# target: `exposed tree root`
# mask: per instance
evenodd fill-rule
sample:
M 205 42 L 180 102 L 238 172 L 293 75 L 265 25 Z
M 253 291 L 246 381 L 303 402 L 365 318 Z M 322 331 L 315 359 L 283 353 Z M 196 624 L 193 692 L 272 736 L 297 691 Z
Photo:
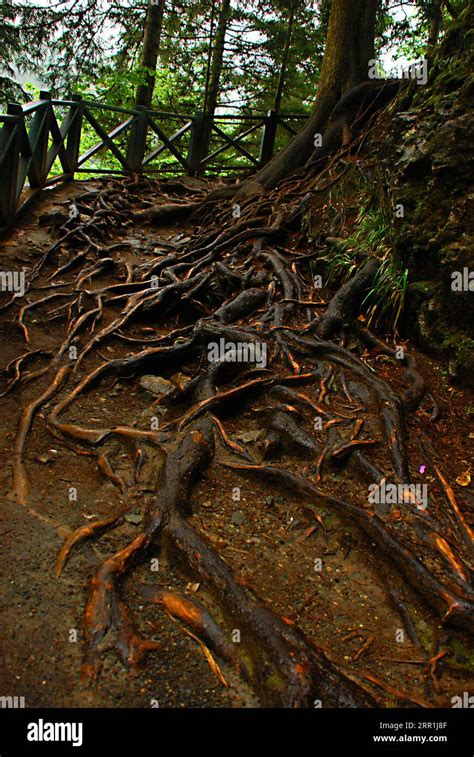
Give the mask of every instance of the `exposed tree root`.
M 450 591 L 434 577 L 412 553 L 388 532 L 381 518 L 373 511 L 360 508 L 338 499 L 324 494 L 306 480 L 283 469 L 267 466 L 232 463 L 224 463 L 229 467 L 238 470 L 253 472 L 287 487 L 293 492 L 306 496 L 313 496 L 316 500 L 332 507 L 346 517 L 352 518 L 363 528 L 378 547 L 383 557 L 394 562 L 399 570 L 412 585 L 415 590 L 421 593 L 434 609 L 440 612 L 444 620 L 472 632 L 474 631 L 474 602 L 466 600 L 461 596 Z M 469 585 L 465 584 L 465 591 L 471 593 Z
M 91 538 L 97 534 L 102 532 L 119 522 L 120 516 L 115 516 L 94 522 L 79 528 L 69 535 L 61 549 L 58 555 L 55 566 L 55 576 L 59 578 L 73 548 L 87 539 Z
M 65 380 L 70 370 L 70 366 L 63 366 L 58 372 L 53 381 L 41 395 L 26 406 L 22 414 L 16 439 L 14 449 L 12 469 L 13 474 L 12 479 L 12 487 L 8 495 L 9 498 L 24 506 L 28 505 L 29 489 L 29 484 L 23 458 L 23 453 L 35 414 L 57 391 Z
M 204 585 L 219 609 L 218 620 L 202 602 L 158 586 L 140 590 L 199 644 L 218 680 L 227 685 L 219 660 L 229 665 L 256 690 L 263 705 L 298 706 L 374 707 L 379 702 L 290 619 L 269 609 L 241 584 L 214 546 L 189 518 L 196 509 L 193 485 L 205 474 L 219 474 L 219 462 L 238 477 L 252 474 L 303 499 L 301 508 L 313 518 L 304 538 L 325 524 L 315 505 L 323 506 L 358 527 L 376 546 L 375 558 L 392 566 L 446 625 L 474 631 L 474 594 L 471 584 L 473 532 L 431 449 L 424 449 L 442 490 L 442 496 L 432 495 L 425 510 L 412 494 L 398 502 L 397 528 L 393 523 L 393 507 L 377 509 L 368 501 L 369 485 L 403 485 L 419 481 L 408 458 L 412 419 L 426 388 L 412 355 L 398 353 L 357 321 L 366 291 L 374 277 L 378 262 L 371 256 L 331 298 L 315 300 L 310 256 L 291 248 L 301 220 L 301 198 L 317 190 L 311 173 L 290 180 L 267 196 L 252 192 L 241 198 L 240 218 L 233 218 L 233 198 L 194 197 L 190 203 L 179 200 L 182 188 L 172 182 L 162 185 L 163 204 L 144 208 L 132 184 L 115 182 L 80 197 L 81 216 L 72 221 L 35 267 L 28 283 L 30 294 L 45 288 L 34 283 L 46 275 L 67 291 L 42 296 L 19 309 L 17 322 L 27 342 L 34 343 L 36 326 L 26 327 L 25 312 L 57 298 L 67 302 L 48 315 L 65 330 L 53 355 L 37 349 L 22 354 L 5 367 L 6 393 L 40 379 L 50 383 L 23 410 L 14 449 L 12 499 L 27 506 L 29 490 L 23 455 L 35 415 L 60 392 L 56 404 L 48 407 L 46 428 L 78 454 L 93 454 L 101 473 L 126 496 L 128 487 L 145 483 L 149 449 L 157 448 L 164 462 L 155 492 L 147 506 L 142 532 L 101 564 L 92 581 L 84 616 L 84 682 L 97 681 L 108 634 L 115 634 L 113 645 L 124 663 L 136 668 L 149 652 L 160 650 L 160 642 L 140 637 L 123 598 L 122 584 L 138 564 L 165 548 L 183 573 L 193 572 Z M 135 381 L 146 372 L 171 378 L 168 389 L 149 406 L 154 420 L 147 429 L 129 420 L 92 427 L 80 418 L 81 400 L 114 381 Z M 158 224 L 185 217 L 199 224 L 185 240 L 156 240 L 156 251 L 135 266 L 123 257 L 131 244 L 114 240 L 134 219 Z M 59 577 L 73 549 L 121 522 L 122 511 L 69 533 L 56 561 L 55 574 Z M 132 450 L 133 468 L 128 479 L 116 473 L 102 445 L 112 437 Z M 263 436 L 261 444 L 246 448 L 228 429 L 227 420 L 244 414 Z M 327 471 L 336 472 L 343 487 L 345 470 L 357 471 L 359 494 L 355 501 L 329 488 Z M 365 680 L 399 700 L 426 707 L 426 702 L 366 674 Z M 388 590 L 414 645 L 421 646 L 409 614 L 393 586 Z M 393 373 L 403 387 L 401 391 L 378 374 L 374 353 L 393 361 Z M 372 655 L 373 636 L 366 637 L 351 659 L 361 665 Z M 26 363 L 46 356 L 50 362 L 36 371 L 24 372 Z M 110 359 L 98 352 L 109 348 L 119 353 Z M 219 358 L 210 358 L 210 346 L 221 348 Z M 100 281 L 112 269 L 114 284 Z M 223 458 L 214 460 L 215 439 Z M 74 269 L 74 280 L 66 282 L 63 277 Z M 231 636 L 237 629 L 240 643 Z

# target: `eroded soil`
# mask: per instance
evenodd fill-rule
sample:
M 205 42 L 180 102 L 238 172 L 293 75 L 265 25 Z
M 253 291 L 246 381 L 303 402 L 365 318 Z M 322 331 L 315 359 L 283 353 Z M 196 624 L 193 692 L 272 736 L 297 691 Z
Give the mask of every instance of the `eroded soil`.
M 160 649 L 149 653 L 140 667 L 131 671 L 117 656 L 106 638 L 101 650 L 101 667 L 95 687 L 79 683 L 83 650 L 82 623 L 90 582 L 102 561 L 120 550 L 139 533 L 165 457 L 159 448 L 144 444 L 146 461 L 137 478 L 137 449 L 129 440 L 109 439 L 92 451 L 54 435 L 47 421 L 48 406 L 39 409 L 23 456 L 31 488 L 27 506 L 8 498 L 12 483 L 12 455 L 22 409 L 48 388 L 51 374 L 20 385 L 2 398 L 1 505 L 1 654 L 0 696 L 25 696 L 27 706 L 194 707 L 259 707 L 259 697 L 224 660 L 218 662 L 227 687 L 214 674 L 198 642 L 142 593 L 143 586 L 155 585 L 201 600 L 230 633 L 234 632 L 205 583 L 172 551 L 154 550 L 126 576 L 122 593 L 136 626 L 144 637 L 160 642 Z M 221 464 L 237 460 L 221 448 L 193 490 L 189 518 L 254 596 L 268 607 L 297 624 L 347 674 L 371 691 L 382 706 L 409 706 L 415 703 L 450 707 L 451 699 L 472 687 L 474 657 L 467 633 L 444 624 L 356 524 L 318 503 L 306 510 L 295 492 Z M 416 483 L 426 483 L 436 508 L 448 508 L 441 485 L 427 465 L 416 440 L 427 433 L 437 453 L 442 473 L 453 488 L 468 522 L 474 523 L 473 485 L 461 486 L 455 481 L 473 466 L 472 425 L 474 402 L 471 392 L 448 385 L 444 366 L 410 347 L 428 386 L 428 397 L 410 419 L 409 461 Z M 161 406 L 131 370 L 130 376 L 107 376 L 90 392 L 82 394 L 68 412 L 68 421 L 91 429 L 121 425 L 146 430 Z M 38 216 L 101 184 L 77 182 L 48 194 L 3 242 L 1 270 L 29 269 L 59 237 L 57 225 L 38 226 Z M 60 297 L 26 313 L 29 343 L 17 321 L 22 299 L 1 315 L 2 368 L 29 349 L 55 353 L 64 338 L 64 321 L 54 312 L 63 302 Z M 380 443 L 381 429 L 376 407 L 364 403 L 362 382 L 347 374 L 349 398 L 335 379 L 323 393 L 319 384 L 303 388 L 311 402 L 363 419 L 366 437 Z M 227 407 L 220 416 L 227 435 L 260 461 L 264 451 L 268 417 L 249 398 L 243 406 Z M 135 268 L 160 249 L 160 241 L 172 240 L 190 229 L 131 225 L 117 231 L 116 241 L 129 243 L 118 253 L 123 264 Z M 326 493 L 367 507 L 367 489 L 355 465 L 333 461 L 322 466 L 321 479 Z M 120 512 L 126 513 L 122 523 L 73 550 L 60 578 L 54 576 L 55 560 L 68 532 Z M 134 338 L 151 339 L 197 318 L 191 310 L 188 317 L 138 319 L 126 333 Z M 79 380 L 105 359 L 123 357 L 138 347 L 114 336 L 79 368 Z M 395 387 L 403 385 L 403 373 L 384 354 L 366 353 L 366 363 Z M 55 267 L 46 266 L 25 296 L 29 302 L 46 295 Z M 281 450 L 276 463 L 296 472 L 315 463 L 304 456 L 295 464 L 295 451 Z M 167 379 L 190 379 L 198 365 L 172 365 L 155 373 Z M 410 540 L 410 517 L 397 506 L 384 516 Z M 315 412 L 297 417 L 299 425 L 322 446 L 324 437 L 313 426 Z M 62 294 L 75 290 L 77 269 L 53 280 Z M 394 598 L 396 594 L 409 616 L 421 645 L 414 643 Z M 113 270 L 94 277 L 94 288 L 118 283 Z M 384 465 L 383 450 L 374 445 L 372 461 Z M 99 454 L 106 455 L 113 477 L 98 464 Z M 430 421 L 433 405 L 429 393 L 436 399 L 440 417 Z M 58 262 L 63 265 L 73 253 L 66 246 Z M 32 364 L 35 369 L 47 364 L 41 354 Z M 165 412 L 167 422 L 180 414 L 171 408 Z

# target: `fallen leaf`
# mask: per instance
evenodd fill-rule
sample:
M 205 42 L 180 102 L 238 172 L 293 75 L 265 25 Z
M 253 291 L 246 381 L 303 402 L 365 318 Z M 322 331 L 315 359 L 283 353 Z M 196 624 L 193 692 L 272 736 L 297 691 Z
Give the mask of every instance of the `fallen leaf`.
M 186 586 L 186 590 L 193 593 L 197 592 L 200 586 L 200 583 L 188 583 Z
M 468 470 L 459 475 L 456 479 L 456 483 L 460 486 L 464 487 L 468 486 L 471 482 L 471 474 L 469 468 Z

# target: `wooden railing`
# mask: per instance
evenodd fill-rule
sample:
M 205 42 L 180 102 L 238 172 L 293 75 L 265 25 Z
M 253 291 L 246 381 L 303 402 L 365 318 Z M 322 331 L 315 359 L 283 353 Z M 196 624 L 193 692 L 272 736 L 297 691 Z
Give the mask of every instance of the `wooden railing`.
M 58 181 L 71 180 L 77 174 L 148 174 L 184 173 L 198 177 L 207 172 L 217 174 L 260 167 L 271 159 L 277 140 L 282 140 L 281 130 L 291 136 L 297 132 L 297 122 L 308 117 L 302 114 L 277 114 L 271 111 L 264 115 L 189 115 L 147 110 L 143 108 L 126 109 L 84 100 L 78 95 L 73 95 L 70 100 L 55 100 L 46 92 L 41 92 L 39 100 L 24 105 L 10 104 L 6 114 L 0 114 L 0 228 L 12 226 L 20 214 L 43 189 Z M 96 156 L 101 158 L 98 166 Z

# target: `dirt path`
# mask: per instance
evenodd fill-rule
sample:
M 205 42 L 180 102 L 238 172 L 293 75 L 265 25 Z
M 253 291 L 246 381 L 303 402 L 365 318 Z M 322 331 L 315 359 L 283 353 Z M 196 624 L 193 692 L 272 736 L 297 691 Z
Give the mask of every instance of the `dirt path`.
M 22 381 L 1 400 L 4 446 L 1 453 L 0 570 L 2 576 L 0 696 L 25 696 L 27 706 L 257 707 L 266 701 L 254 679 L 261 678 L 270 692 L 280 690 L 269 655 L 255 653 L 255 636 L 227 616 L 210 584 L 170 544 L 151 541 L 141 559 L 125 574 L 120 596 L 141 636 L 160 644 L 132 671 L 116 653 L 115 633 L 129 633 L 126 623 L 100 637 L 96 686 L 79 683 L 85 645 L 94 646 L 97 624 L 87 631 L 82 620 L 92 581 L 100 565 L 141 535 L 154 507 L 155 490 L 172 448 L 143 437 L 139 445 L 131 436 L 110 435 L 99 445 L 87 445 L 53 427 L 49 413 L 65 392 L 39 406 L 23 455 L 29 487 L 28 497 L 12 496 L 12 463 L 22 410 L 48 389 L 56 372 L 50 370 L 29 382 Z M 452 698 L 469 689 L 474 659 L 466 629 L 443 624 L 441 615 L 429 606 L 356 520 L 289 487 L 228 466 L 245 464 L 245 457 L 303 476 L 319 458 L 322 470 L 311 475 L 327 495 L 367 508 L 367 487 L 352 457 L 334 450 L 360 438 L 369 444 L 372 464 L 388 470 L 379 405 L 369 400 L 374 391 L 350 369 L 328 373 L 321 363 L 317 382 L 297 389 L 313 407 L 309 415 L 276 393 L 226 404 L 218 414 L 227 440 L 240 448 L 240 457 L 225 443 L 197 481 L 190 495 L 187 521 L 231 568 L 235 580 L 257 604 L 262 604 L 321 648 L 336 666 L 384 706 L 419 704 L 450 706 Z M 194 228 L 162 227 L 157 231 L 146 224 L 122 225 L 103 233 L 96 244 L 108 248 L 119 242 L 124 245 L 103 254 L 89 236 L 63 245 L 48 259 L 25 297 L 28 302 L 57 292 L 50 283 L 63 284 L 56 290 L 63 295 L 25 313 L 23 330 L 17 321 L 23 298 L 1 314 L 2 368 L 30 349 L 55 354 L 67 335 L 67 309 L 54 310 L 73 301 L 80 272 L 104 258 L 112 258 L 79 285 L 88 291 L 137 280 L 142 264 L 162 258 Z M 442 525 L 450 507 L 440 482 L 418 443 L 425 432 L 434 446 L 440 473 L 453 488 L 468 523 L 474 520 L 472 487 L 454 483 L 472 466 L 473 395 L 448 385 L 444 369 L 434 361 L 412 351 L 441 412 L 433 422 L 430 396 L 410 418 L 407 451 L 414 482 L 430 487 L 429 513 Z M 184 416 L 157 398 L 161 395 L 140 374 L 159 376 L 173 384 L 175 394 L 188 384 L 200 363 L 194 361 L 171 361 L 166 369 L 150 360 L 143 369 L 107 375 L 67 409 L 67 423 L 86 429 L 125 427 L 148 433 L 156 419 L 160 432 Z M 70 388 L 104 362 L 137 353 L 148 341 L 193 324 L 209 312 L 205 288 L 175 313 L 172 308 L 159 317 L 144 314 L 85 356 Z M 37 213 L 66 212 L 70 199 L 104 185 L 87 182 L 56 190 L 3 243 L 1 270 L 31 269 L 58 238 L 58 224 L 38 226 Z M 181 616 L 150 602 L 150 587 L 203 604 L 240 651 L 247 667 L 262 665 L 249 673 L 251 687 L 226 658 L 201 646 Z M 415 552 L 433 530 L 420 531 L 417 510 L 395 506 L 379 514 L 390 533 Z M 114 527 L 74 548 L 59 578 L 54 576 L 58 551 L 71 531 L 121 513 L 126 514 Z M 405 369 L 375 348 L 364 353 L 364 364 L 402 393 Z M 80 353 L 88 339 L 116 319 L 125 300 L 119 300 L 88 320 L 72 342 Z M 443 568 L 433 563 L 433 575 L 464 596 L 450 572 L 458 559 L 465 574 L 466 556 L 454 546 Z M 69 329 L 97 305 L 94 298 L 87 294 L 69 313 Z M 331 436 L 331 455 L 321 458 L 325 436 L 315 422 L 315 406 L 323 409 L 324 428 Z M 51 280 L 54 271 L 83 249 L 87 252 L 80 265 Z M 45 368 L 50 358 L 40 353 L 27 370 Z M 292 439 L 288 418 L 294 418 L 305 438 Z M 312 434 L 316 447 L 304 450 Z M 277 359 L 278 374 L 288 373 Z M 304 359 L 298 370 L 310 370 Z M 429 555 L 419 553 L 429 568 Z M 198 392 L 193 402 L 207 399 Z M 5 374 L 5 387 L 13 374 Z M 173 343 L 184 343 L 186 334 Z

